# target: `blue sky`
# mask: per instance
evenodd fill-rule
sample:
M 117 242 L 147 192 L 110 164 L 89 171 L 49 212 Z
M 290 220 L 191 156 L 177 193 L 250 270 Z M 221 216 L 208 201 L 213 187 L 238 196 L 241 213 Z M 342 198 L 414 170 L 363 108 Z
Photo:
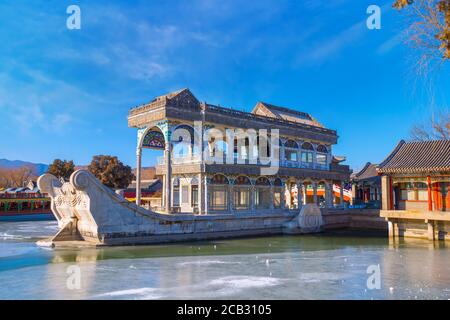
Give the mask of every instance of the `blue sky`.
M 408 138 L 411 125 L 429 117 L 430 111 L 448 107 L 450 98 L 450 76 L 448 64 L 438 71 L 432 85 L 427 85 L 411 71 L 414 55 L 402 42 L 402 31 L 405 24 L 400 14 L 390 8 L 390 1 L 341 0 L 273 1 L 198 0 L 188 1 L 47 1 L 3 0 L 0 6 L 0 157 L 48 163 L 55 158 L 72 159 L 78 164 L 88 164 L 93 154 L 113 154 L 134 167 L 135 157 L 136 131 L 127 127 L 126 119 L 129 108 L 149 101 L 155 96 L 188 86 L 199 100 L 249 111 L 260 100 L 310 113 L 326 126 L 338 130 L 339 142 L 334 148 L 335 154 L 347 156 L 347 163 L 359 170 L 367 161 L 380 162 L 402 138 Z M 366 9 L 371 4 L 382 6 L 382 30 L 366 29 Z M 66 7 L 72 4 L 81 6 L 82 30 L 67 30 L 66 25 Z M 154 164 L 154 152 L 146 152 L 143 165 Z

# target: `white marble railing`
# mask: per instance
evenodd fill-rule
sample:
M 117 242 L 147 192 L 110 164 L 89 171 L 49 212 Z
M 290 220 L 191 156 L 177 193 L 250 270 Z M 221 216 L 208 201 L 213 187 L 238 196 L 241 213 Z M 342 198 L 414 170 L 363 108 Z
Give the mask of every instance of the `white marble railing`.
M 299 168 L 303 168 L 321 170 L 329 170 L 329 166 L 321 164 L 315 163 L 309 163 L 293 161 L 285 160 L 280 162 L 280 166 L 284 167 Z
M 280 163 L 280 167 L 297 168 L 303 168 L 321 170 L 330 170 L 329 166 L 317 163 L 307 163 L 295 161 L 286 160 L 282 160 Z M 190 155 L 181 157 L 172 157 L 172 164 L 194 164 L 201 163 L 201 155 L 197 154 Z M 157 158 L 157 165 L 164 165 L 164 158 L 165 157 L 161 156 Z M 237 163 L 237 157 L 234 158 L 234 163 Z M 225 157 L 223 163 L 227 163 Z M 248 163 L 248 159 L 243 162 Z M 260 164 L 259 162 L 258 160 L 258 164 Z
M 200 155 L 188 155 L 190 156 L 177 157 L 173 157 L 172 160 L 172 164 L 192 164 L 199 163 L 201 162 L 201 158 Z M 163 156 L 161 156 L 157 158 L 157 161 L 158 165 L 163 165 L 165 161 L 163 160 L 165 160 Z

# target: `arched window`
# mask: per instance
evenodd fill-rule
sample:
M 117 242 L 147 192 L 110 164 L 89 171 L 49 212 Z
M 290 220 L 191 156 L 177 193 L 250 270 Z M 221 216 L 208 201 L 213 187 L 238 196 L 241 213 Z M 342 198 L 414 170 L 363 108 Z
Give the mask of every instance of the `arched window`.
M 308 204 L 314 203 L 314 199 L 313 186 L 312 182 L 308 181 L 306 181 L 303 183 L 304 191 L 305 203 Z
M 251 185 L 251 182 L 249 178 L 245 176 L 240 176 L 236 178 L 234 184 L 237 185 Z
M 296 142 L 292 140 L 287 140 L 285 143 L 285 147 L 289 148 L 298 149 L 298 145 L 297 142 Z
M 204 138 L 207 142 L 210 160 L 208 161 L 215 161 L 213 162 L 223 163 L 223 158 L 227 150 L 225 139 L 222 131 L 216 128 L 209 128 L 205 133 Z
M 262 186 L 269 186 L 271 185 L 269 179 L 265 177 L 260 177 L 256 180 L 255 185 Z
M 281 208 L 283 204 L 282 202 L 283 196 L 283 183 L 281 179 L 280 178 L 276 178 L 273 183 L 273 202 L 274 208 Z
M 180 125 L 172 132 L 173 154 L 175 158 L 185 157 L 192 153 L 195 153 L 194 148 L 195 134 L 193 128 L 187 125 Z
M 270 136 L 258 136 L 257 139 L 257 146 L 254 147 L 255 151 L 255 154 L 262 158 L 268 158 L 271 156 L 272 148 L 273 148 L 277 147 L 270 144 L 272 143 L 271 138 Z M 278 147 L 282 146 L 281 145 L 280 143 Z M 264 146 L 266 147 L 264 151 Z
M 269 179 L 265 177 L 260 177 L 256 180 L 255 185 L 256 185 L 255 200 L 255 207 L 258 209 L 268 209 L 270 208 L 271 200 L 271 190 L 270 186 L 271 186 Z
M 210 181 L 208 196 L 209 202 L 209 209 L 213 211 L 220 211 L 227 210 L 228 206 L 228 188 L 229 180 L 224 175 L 220 174 L 215 174 Z
M 319 145 L 317 148 L 317 152 L 325 153 L 329 153 L 328 152 L 327 148 L 323 145 Z
M 199 184 L 197 179 L 195 178 L 194 177 L 191 181 L 191 206 L 195 208 L 197 208 L 199 203 L 198 200 L 199 200 L 198 193 L 199 188 L 198 184 Z
M 234 149 L 234 158 L 237 159 L 246 160 L 249 158 L 250 146 L 249 138 L 247 137 L 236 137 L 234 140 L 233 151 Z
M 320 145 L 317 147 L 316 162 L 320 165 L 321 165 L 325 166 L 327 163 L 328 150 L 327 149 L 324 145 Z
M 307 150 L 314 151 L 313 145 L 312 144 L 308 142 L 304 142 L 302 145 L 302 150 Z
M 291 140 L 287 140 L 284 145 L 285 147 L 285 160 L 290 161 L 298 161 L 298 145 L 295 141 Z
M 229 182 L 228 178 L 221 174 L 217 174 L 212 177 L 210 184 L 225 185 L 225 184 L 228 185 L 229 183 Z
M 180 179 L 178 178 L 174 178 L 173 181 L 173 206 L 175 207 L 179 207 L 180 205 Z
M 326 205 L 326 190 L 325 183 L 322 181 L 318 183 L 317 188 L 318 205 L 321 207 L 325 207 Z
M 157 129 L 153 129 L 149 131 L 148 131 L 143 139 L 142 144 L 142 148 L 157 149 L 159 149 L 164 150 L 165 146 L 165 139 L 163 133 Z
M 302 164 L 304 164 L 308 166 L 314 163 L 314 149 L 311 143 L 307 142 L 306 142 L 302 144 L 301 159 Z
M 298 209 L 299 205 L 298 197 L 299 195 L 299 191 L 297 181 L 295 178 L 289 178 L 286 182 L 286 190 L 284 199 L 285 201 L 286 207 L 290 209 Z
M 233 191 L 233 205 L 236 210 L 246 210 L 250 209 L 251 204 L 250 201 L 250 194 L 251 182 L 249 178 L 245 176 L 240 176 L 235 179 Z
M 283 183 L 281 179 L 280 178 L 276 178 L 274 181 L 273 185 L 277 187 L 282 187 L 283 185 Z

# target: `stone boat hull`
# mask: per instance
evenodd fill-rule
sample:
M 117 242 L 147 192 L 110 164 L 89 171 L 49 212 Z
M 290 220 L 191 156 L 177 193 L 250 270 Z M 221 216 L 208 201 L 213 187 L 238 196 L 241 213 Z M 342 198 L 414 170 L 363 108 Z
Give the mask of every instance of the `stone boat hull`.
M 45 174 L 38 179 L 39 189 L 51 196 L 51 209 L 57 220 L 60 230 L 56 235 L 47 241 L 39 243 L 43 245 L 92 245 L 96 246 L 111 245 L 131 245 L 200 240 L 266 235 L 288 233 L 305 233 L 320 232 L 322 224 L 321 210 L 315 205 L 304 206 L 300 212 L 293 212 L 292 210 L 280 211 L 263 210 L 251 213 L 215 214 L 202 215 L 186 214 L 166 214 L 154 212 L 135 205 L 103 185 L 89 172 L 82 170 L 78 170 L 71 175 L 69 182 L 62 183 L 55 177 L 49 174 Z

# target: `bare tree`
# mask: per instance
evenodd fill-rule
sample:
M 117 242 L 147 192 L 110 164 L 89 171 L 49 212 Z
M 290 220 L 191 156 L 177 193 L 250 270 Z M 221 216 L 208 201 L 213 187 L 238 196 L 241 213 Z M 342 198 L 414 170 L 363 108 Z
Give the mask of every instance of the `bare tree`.
M 9 175 L 7 171 L 7 169 L 1 168 L 0 169 L 0 188 L 8 188 L 10 184 Z
M 445 139 L 450 139 L 450 112 L 440 112 L 437 116 L 433 118 L 428 122 L 413 126 L 411 130 L 411 138 L 416 141 L 438 140 Z
M 416 67 L 417 73 L 426 75 L 435 63 L 441 64 L 442 62 L 450 59 L 450 0 L 396 0 L 393 6 L 398 9 L 405 9 L 407 21 L 409 25 L 406 31 L 406 40 L 412 47 L 417 55 Z
M 26 166 L 19 168 L 0 168 L 0 187 L 4 188 L 15 187 L 23 187 L 30 179 L 35 177 L 32 168 Z

